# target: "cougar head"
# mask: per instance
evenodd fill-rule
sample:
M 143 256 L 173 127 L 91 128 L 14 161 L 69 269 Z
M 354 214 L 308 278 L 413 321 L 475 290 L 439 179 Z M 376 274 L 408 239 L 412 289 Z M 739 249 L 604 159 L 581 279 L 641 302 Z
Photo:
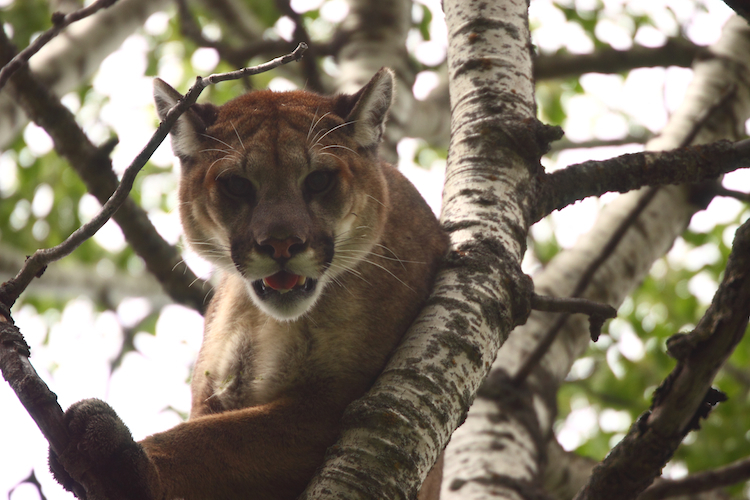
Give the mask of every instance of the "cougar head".
M 382 234 L 388 193 L 377 153 L 393 91 L 393 73 L 383 68 L 357 94 L 326 97 L 303 91 L 281 92 L 253 91 L 218 107 L 210 104 L 195 105 L 179 118 L 171 133 L 172 147 L 181 164 L 179 197 L 181 218 L 187 241 L 196 251 L 224 271 L 238 274 L 245 281 L 247 292 L 259 309 L 278 319 L 293 320 L 311 309 L 329 284 L 346 272 L 353 273 Z M 154 80 L 155 103 L 161 120 L 182 96 L 162 80 Z

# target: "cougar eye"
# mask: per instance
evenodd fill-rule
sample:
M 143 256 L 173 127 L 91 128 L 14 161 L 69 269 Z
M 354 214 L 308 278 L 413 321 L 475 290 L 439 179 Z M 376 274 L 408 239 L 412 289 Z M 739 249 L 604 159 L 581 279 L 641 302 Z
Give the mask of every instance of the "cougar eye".
M 245 198 L 250 196 L 253 194 L 254 190 L 252 183 L 247 179 L 243 177 L 235 175 L 230 175 L 232 176 L 223 177 L 219 179 L 221 185 L 225 192 L 232 196 Z
M 305 185 L 310 192 L 314 194 L 321 193 L 329 188 L 334 179 L 334 172 L 323 170 L 317 170 L 308 175 L 305 180 Z

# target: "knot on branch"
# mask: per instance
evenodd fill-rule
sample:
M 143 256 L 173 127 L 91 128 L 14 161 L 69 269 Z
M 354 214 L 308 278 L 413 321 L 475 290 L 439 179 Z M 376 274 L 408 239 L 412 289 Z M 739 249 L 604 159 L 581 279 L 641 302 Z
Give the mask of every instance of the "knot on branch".
M 5 297 L 3 293 L 2 294 L 3 287 L 0 287 L 0 314 L 6 320 L 12 324 L 15 324 L 11 316 L 10 307 L 6 305 Z M 0 317 L 0 323 L 2 320 Z
M 0 346 L 2 346 L 3 350 L 12 350 L 28 358 L 30 355 L 30 349 L 19 329 L 12 323 L 7 322 L 0 322 Z

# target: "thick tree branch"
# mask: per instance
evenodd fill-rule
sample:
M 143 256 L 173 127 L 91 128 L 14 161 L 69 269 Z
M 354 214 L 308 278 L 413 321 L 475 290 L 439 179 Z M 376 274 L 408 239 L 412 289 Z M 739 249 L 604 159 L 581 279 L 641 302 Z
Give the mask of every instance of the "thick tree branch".
M 711 305 L 695 329 L 688 337 L 690 346 L 684 349 L 674 370 L 656 391 L 651 411 L 643 416 L 631 429 L 628 434 L 595 469 L 589 482 L 576 496 L 576 500 L 583 500 L 606 497 L 615 500 L 632 498 L 644 490 L 656 477 L 689 431 L 698 428 L 698 422 L 721 398 L 710 386 L 715 375 L 744 335 L 750 314 L 750 221 L 746 221 L 737 231 L 723 279 Z M 627 477 L 630 481 L 621 481 L 621 477 Z
M 19 330 L 13 323 L 7 310 L 0 310 L 0 369 L 4 378 L 10 385 L 55 452 L 60 453 L 68 446 L 69 440 L 66 428 L 64 424 L 64 414 L 57 401 L 57 397 L 41 379 L 29 361 L 30 350 Z
M 458 0 L 446 0 L 444 4 L 449 33 L 448 71 L 451 75 L 452 133 L 441 219 L 450 236 L 450 248 L 443 271 L 438 274 L 431 297 L 371 390 L 348 407 L 342 421 L 343 431 L 339 442 L 330 449 L 324 465 L 302 496 L 307 499 L 413 499 L 420 480 L 424 479 L 464 414 L 512 325 L 523 322 L 529 311 L 530 281 L 519 269 L 527 232 L 527 220 L 523 210 L 524 186 L 529 186 L 537 172 L 538 157 L 519 155 L 515 146 L 520 143 L 535 151 L 541 148 L 537 141 L 526 1 L 465 2 Z
M 104 8 L 112 6 L 117 0 L 97 0 L 88 6 L 66 15 L 59 13 L 53 14 L 52 19 L 53 27 L 40 35 L 27 47 L 18 54 L 0 69 L 0 90 L 4 87 L 11 75 L 21 67 L 46 44 L 60 33 L 64 28 L 73 23 L 89 16 Z
M 549 442 L 547 448 L 547 466 L 544 471 L 544 490 L 556 500 L 571 500 L 580 489 L 587 481 L 592 470 L 598 462 L 590 458 L 579 455 L 572 451 L 565 451 L 553 436 Z M 717 480 L 713 488 L 702 489 L 698 487 L 678 493 L 667 485 L 667 491 L 675 491 L 674 500 L 728 500 L 729 496 L 723 493 L 721 480 Z M 673 480 L 657 479 L 654 484 L 641 495 L 637 500 L 648 500 L 643 497 L 653 488 L 658 488 L 663 483 L 676 483 L 675 486 L 692 477 L 704 474 L 699 473 L 680 480 Z M 728 467 L 740 464 L 744 461 L 738 461 Z M 723 468 L 715 471 L 723 473 Z M 655 497 L 649 500 L 657 500 Z
M 547 175 L 537 199 L 534 220 L 538 220 L 552 212 L 584 198 L 588 196 L 597 196 L 607 192 L 627 192 L 647 185 L 654 186 L 693 183 L 717 177 L 722 174 L 742 168 L 750 167 L 750 138 L 736 143 L 722 141 L 706 145 L 692 146 L 665 152 L 655 152 L 649 151 L 624 155 L 602 161 L 590 161 L 571 166 Z
M 635 45 L 627 50 L 617 50 L 609 47 L 598 49 L 589 54 L 571 54 L 564 52 L 539 55 L 534 60 L 534 75 L 537 80 L 543 79 L 577 77 L 585 73 L 619 73 L 641 67 L 672 66 L 690 67 L 695 57 L 700 54 L 708 54 L 707 48 L 696 45 L 683 38 L 670 38 L 663 46 L 654 48 Z

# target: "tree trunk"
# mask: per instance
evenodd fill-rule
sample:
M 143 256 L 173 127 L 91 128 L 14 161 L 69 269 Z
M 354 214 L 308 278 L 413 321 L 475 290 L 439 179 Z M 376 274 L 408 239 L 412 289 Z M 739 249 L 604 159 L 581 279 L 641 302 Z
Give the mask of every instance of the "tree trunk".
M 303 498 L 400 499 L 412 498 L 467 409 L 508 331 L 528 316 L 529 281 L 520 271 L 520 260 L 525 249 L 527 222 L 524 201 L 538 166 L 539 130 L 536 126 L 526 2 L 499 1 L 473 4 L 452 0 L 444 3 L 449 32 L 449 72 L 451 76 L 452 132 L 441 220 L 451 236 L 451 246 L 444 269 L 438 276 L 433 295 L 371 391 L 349 407 L 344 418 L 345 431 L 329 455 L 323 469 L 307 489 Z M 518 143 L 530 149 L 518 154 Z M 499 52 L 497 47 L 512 47 Z
M 544 357 L 534 367 L 525 384 L 512 385 L 507 383 L 558 319 L 552 314 L 534 312 L 527 323 L 513 332 L 499 354 L 487 383 L 464 425 L 456 431 L 447 450 L 443 498 L 478 498 L 491 493 L 529 497 L 537 485 L 546 460 L 546 440 L 552 438 L 551 427 L 556 412 L 555 395 L 573 363 L 588 348 L 589 336 L 586 319 L 579 314 L 569 318 Z M 701 208 L 692 202 L 696 186 L 669 186 L 649 195 L 646 189 L 624 195 L 606 206 L 592 230 L 570 249 L 560 253 L 534 280 L 537 292 L 563 297 L 572 295 L 592 261 L 599 257 L 621 227 L 629 228 L 619 238 L 616 247 L 586 284 L 582 296 L 617 306 L 641 281 L 655 260 L 664 254 L 686 227 L 693 213 Z M 694 66 L 695 75 L 682 106 L 673 116 L 661 135 L 647 144 L 650 150 L 673 148 L 692 138 L 694 143 L 706 143 L 725 138 L 736 140 L 744 135 L 741 126 L 750 116 L 750 79 L 747 56 L 750 51 L 750 28 L 742 18 L 733 18 L 726 26 L 722 37 L 709 51 L 715 57 L 698 61 Z M 735 89 L 728 100 L 721 101 L 728 89 Z M 638 216 L 624 227 L 623 222 L 632 214 Z M 548 467 L 563 466 L 558 460 Z M 645 196 L 654 196 L 644 205 Z

